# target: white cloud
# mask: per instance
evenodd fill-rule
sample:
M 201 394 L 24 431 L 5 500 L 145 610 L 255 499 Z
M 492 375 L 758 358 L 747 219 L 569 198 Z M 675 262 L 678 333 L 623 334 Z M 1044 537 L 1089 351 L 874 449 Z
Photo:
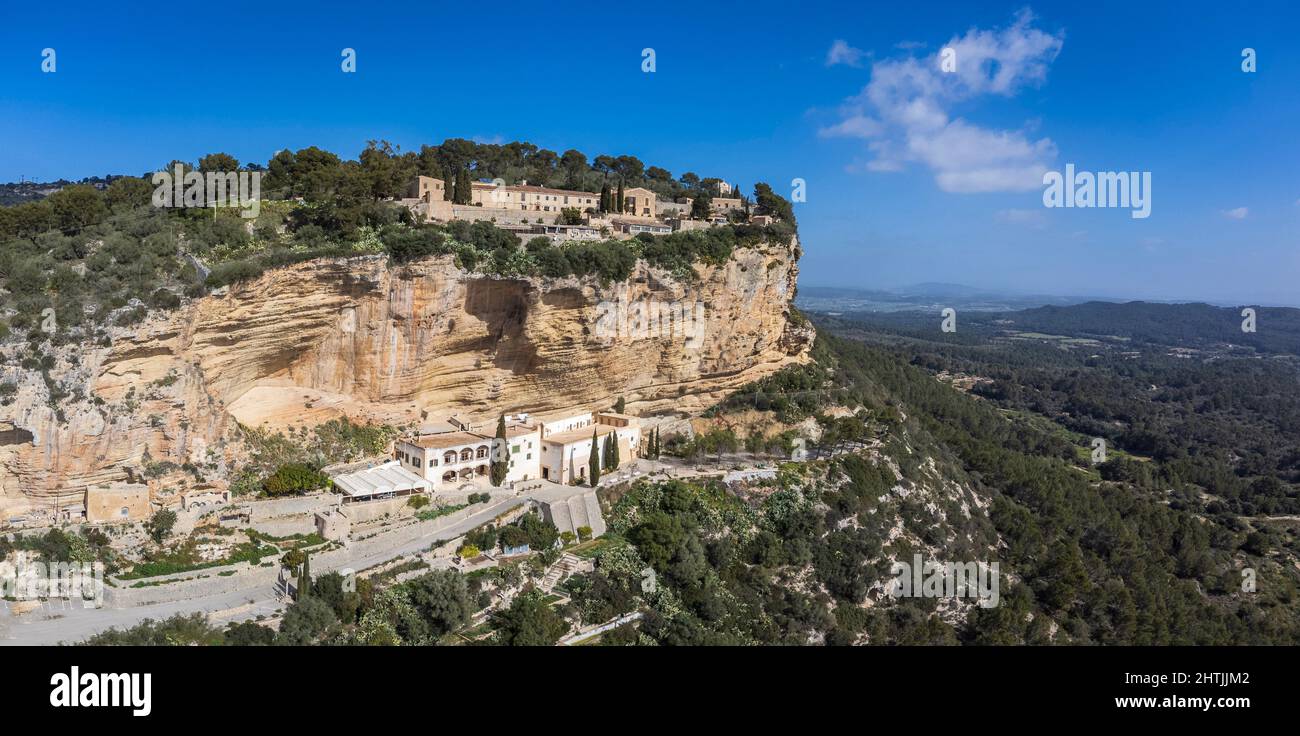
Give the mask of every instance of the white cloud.
M 1248 215 L 1248 208 L 1243 206 L 1228 210 L 1223 211 L 1224 216 L 1230 219 L 1240 220 L 1245 219 Z
M 1006 29 L 996 30 L 972 29 L 944 45 L 955 51 L 956 71 L 947 74 L 940 69 L 941 50 L 922 58 L 908 56 L 874 63 L 871 79 L 861 93 L 845 101 L 840 110 L 840 122 L 819 129 L 821 135 L 864 139 L 873 158 L 866 168 L 873 171 L 900 171 L 908 163 L 919 163 L 931 169 L 940 188 L 949 192 L 1027 191 L 1041 187 L 1041 177 L 1057 150 L 1049 138 L 1032 138 L 1023 131 L 983 128 L 949 113 L 955 104 L 984 96 L 1012 97 L 1027 85 L 1041 84 L 1063 44 L 1063 34 L 1050 34 L 1033 27 L 1033 15 L 1023 10 Z
M 838 123 L 823 129 L 821 133 L 828 136 L 845 137 L 855 137 L 867 139 L 878 137 L 884 133 L 884 128 L 880 121 L 864 115 L 851 115 Z
M 860 67 L 866 54 L 863 50 L 851 46 L 845 41 L 837 38 L 832 44 L 827 54 L 825 63 L 827 67 L 843 64 L 853 67 Z

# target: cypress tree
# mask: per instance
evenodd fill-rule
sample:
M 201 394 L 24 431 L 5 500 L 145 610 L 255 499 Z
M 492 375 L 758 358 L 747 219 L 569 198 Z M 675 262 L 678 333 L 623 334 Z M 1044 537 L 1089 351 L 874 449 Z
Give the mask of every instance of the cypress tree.
M 309 555 L 304 552 L 304 560 L 301 569 L 297 586 L 297 600 L 302 600 L 310 595 L 311 584 L 312 582 L 309 565 Z
M 608 183 L 603 183 L 600 195 L 600 203 L 599 208 L 600 212 L 610 212 L 611 197 L 610 190 Z
M 468 169 L 462 169 L 457 173 L 456 184 L 456 188 L 453 201 L 458 204 L 467 205 L 472 203 L 472 189 Z
M 455 186 L 454 177 L 451 169 L 448 167 L 443 169 L 444 189 L 443 199 L 446 201 L 454 201 L 454 192 Z
M 508 472 L 509 464 L 509 449 L 506 437 L 506 426 L 503 414 L 501 415 L 498 422 L 490 466 L 490 481 L 493 486 L 500 486 L 504 481 Z
M 612 463 L 611 462 L 612 459 L 610 438 L 607 434 L 602 441 L 601 463 L 603 468 L 607 471 L 611 468 Z
M 598 484 L 600 475 L 600 465 L 598 451 L 599 442 L 594 428 L 593 433 L 591 449 L 589 459 L 589 474 L 591 487 L 595 487 Z
M 617 199 L 615 205 L 615 211 L 619 213 L 623 213 L 625 208 L 624 186 L 622 181 L 620 178 L 617 191 Z
M 610 468 L 617 469 L 621 463 L 620 453 L 618 445 L 618 436 L 616 432 L 612 432 L 610 435 L 610 457 L 611 459 Z

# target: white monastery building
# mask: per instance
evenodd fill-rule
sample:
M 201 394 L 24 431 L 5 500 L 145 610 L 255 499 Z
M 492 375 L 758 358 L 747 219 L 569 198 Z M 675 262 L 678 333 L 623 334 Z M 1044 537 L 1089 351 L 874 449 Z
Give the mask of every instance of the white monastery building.
M 586 480 L 593 436 L 603 445 L 608 436 L 618 443 L 620 465 L 635 461 L 642 437 L 637 417 L 611 412 L 589 412 L 550 420 L 534 418 L 526 414 L 506 415 L 506 446 L 509 451 L 509 464 L 505 484 L 540 479 L 563 484 Z M 488 480 L 496 431 L 496 422 L 476 427 L 453 415 L 444 423 L 420 429 L 419 437 L 396 441 L 394 451 L 400 467 L 431 483 L 433 491 L 459 488 L 463 483 Z M 602 472 L 613 471 L 602 467 Z

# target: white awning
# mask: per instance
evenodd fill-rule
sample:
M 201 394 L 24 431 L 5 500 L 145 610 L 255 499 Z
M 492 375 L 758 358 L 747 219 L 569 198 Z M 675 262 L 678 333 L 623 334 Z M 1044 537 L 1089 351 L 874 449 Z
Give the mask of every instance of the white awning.
M 362 498 L 385 494 L 415 491 L 432 491 L 432 484 L 428 481 L 402 467 L 400 461 L 394 460 L 376 467 L 337 476 L 332 479 L 337 490 L 346 495 L 355 498 Z

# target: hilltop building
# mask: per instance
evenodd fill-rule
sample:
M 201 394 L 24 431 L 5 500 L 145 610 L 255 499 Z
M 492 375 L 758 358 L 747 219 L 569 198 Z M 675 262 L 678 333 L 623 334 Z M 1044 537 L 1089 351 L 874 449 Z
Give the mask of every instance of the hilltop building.
M 675 231 L 705 228 L 726 223 L 730 212 L 745 209 L 740 197 L 713 197 L 710 216 L 702 220 L 691 220 L 692 201 L 687 197 L 681 202 L 663 201 L 656 192 L 641 186 L 624 189 L 622 212 L 600 212 L 600 193 L 528 185 L 527 180 L 515 185 L 484 181 L 471 182 L 470 204 L 455 204 L 446 198 L 447 186 L 442 179 L 419 175 L 410 186 L 402 202 L 425 221 L 487 220 L 526 239 L 535 235 L 547 237 L 557 242 L 601 239 L 608 237 L 627 239 L 642 233 L 667 234 Z M 577 210 L 585 218 L 584 225 L 564 224 L 562 216 L 565 209 Z M 731 195 L 732 185 L 718 183 L 718 192 Z

